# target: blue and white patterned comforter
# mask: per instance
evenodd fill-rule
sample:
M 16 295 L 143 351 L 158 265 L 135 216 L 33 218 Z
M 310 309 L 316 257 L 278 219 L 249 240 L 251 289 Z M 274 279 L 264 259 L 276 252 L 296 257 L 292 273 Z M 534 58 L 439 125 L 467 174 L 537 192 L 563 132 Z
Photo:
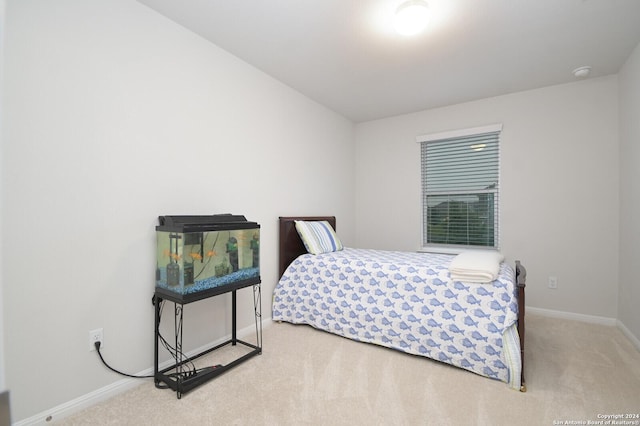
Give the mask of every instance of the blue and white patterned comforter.
M 272 320 L 308 325 L 359 341 L 372 343 L 445 362 L 485 376 L 507 382 L 512 388 L 519 389 L 521 365 L 516 325 L 518 307 L 514 270 L 504 262 L 497 280 L 489 284 L 474 284 L 451 281 L 448 267 L 454 255 L 384 251 L 346 248 L 341 251 L 317 255 L 303 254 L 289 266 L 274 290 Z

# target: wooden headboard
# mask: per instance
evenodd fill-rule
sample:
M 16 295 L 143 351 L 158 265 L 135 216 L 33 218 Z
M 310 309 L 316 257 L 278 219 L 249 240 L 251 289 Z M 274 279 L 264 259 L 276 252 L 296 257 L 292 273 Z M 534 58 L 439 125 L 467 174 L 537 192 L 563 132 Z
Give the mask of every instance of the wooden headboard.
M 281 277 L 289 265 L 300 255 L 307 253 L 306 249 L 296 230 L 295 225 L 295 220 L 314 221 L 320 221 L 324 220 L 328 221 L 335 230 L 336 228 L 336 220 L 335 216 L 299 216 L 297 217 L 279 217 L 279 277 Z

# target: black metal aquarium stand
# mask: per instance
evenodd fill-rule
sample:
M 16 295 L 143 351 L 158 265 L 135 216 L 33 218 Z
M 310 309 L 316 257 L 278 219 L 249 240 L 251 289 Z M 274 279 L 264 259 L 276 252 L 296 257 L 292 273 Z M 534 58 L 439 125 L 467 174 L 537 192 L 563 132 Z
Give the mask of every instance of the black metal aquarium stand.
M 246 361 L 254 356 L 262 353 L 261 286 L 260 282 L 253 282 L 246 283 L 239 283 L 232 285 L 227 285 L 207 292 L 196 297 L 189 298 L 187 303 L 182 297 L 160 289 L 156 289 L 153 299 L 155 307 L 154 377 L 156 387 L 162 387 L 161 382 L 176 392 L 178 400 L 185 393 L 202 384 L 218 376 L 241 363 Z M 185 356 L 182 351 L 183 323 L 183 311 L 186 304 L 223 294 L 232 292 L 232 330 L 230 339 L 214 347 L 189 357 Z M 239 289 L 253 287 L 253 294 L 256 335 L 256 345 L 245 342 L 237 338 L 237 330 L 236 307 L 237 297 L 236 293 Z M 174 305 L 174 317 L 175 345 L 172 351 L 176 363 L 159 371 L 159 352 L 161 309 L 162 301 L 171 301 Z M 240 344 L 252 349 L 251 351 L 224 365 L 210 366 L 194 371 L 185 367 L 185 364 L 230 344 L 234 346 Z

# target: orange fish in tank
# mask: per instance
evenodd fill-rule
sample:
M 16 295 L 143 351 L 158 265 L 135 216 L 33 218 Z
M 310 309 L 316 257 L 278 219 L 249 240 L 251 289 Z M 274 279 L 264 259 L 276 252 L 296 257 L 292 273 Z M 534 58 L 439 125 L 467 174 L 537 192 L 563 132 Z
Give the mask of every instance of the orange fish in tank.
M 195 260 L 202 260 L 202 256 L 197 252 L 193 252 L 189 254 L 190 257 Z
M 182 258 L 179 254 L 173 253 L 169 255 L 173 260 L 177 261 L 181 259 Z
M 170 257 L 171 253 L 168 249 L 164 249 L 166 250 L 163 250 L 163 256 L 166 257 Z
M 206 254 L 207 257 L 213 257 L 217 255 L 216 251 L 214 250 L 209 250 Z

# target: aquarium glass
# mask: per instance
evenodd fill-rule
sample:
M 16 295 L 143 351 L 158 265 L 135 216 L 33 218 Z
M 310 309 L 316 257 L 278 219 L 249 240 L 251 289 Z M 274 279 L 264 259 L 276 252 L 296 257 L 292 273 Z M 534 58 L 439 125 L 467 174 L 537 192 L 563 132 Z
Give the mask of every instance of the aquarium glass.
M 162 288 L 180 295 L 188 295 L 223 286 L 260 278 L 260 228 L 225 230 L 199 232 L 183 232 L 157 231 L 157 254 L 156 287 Z

